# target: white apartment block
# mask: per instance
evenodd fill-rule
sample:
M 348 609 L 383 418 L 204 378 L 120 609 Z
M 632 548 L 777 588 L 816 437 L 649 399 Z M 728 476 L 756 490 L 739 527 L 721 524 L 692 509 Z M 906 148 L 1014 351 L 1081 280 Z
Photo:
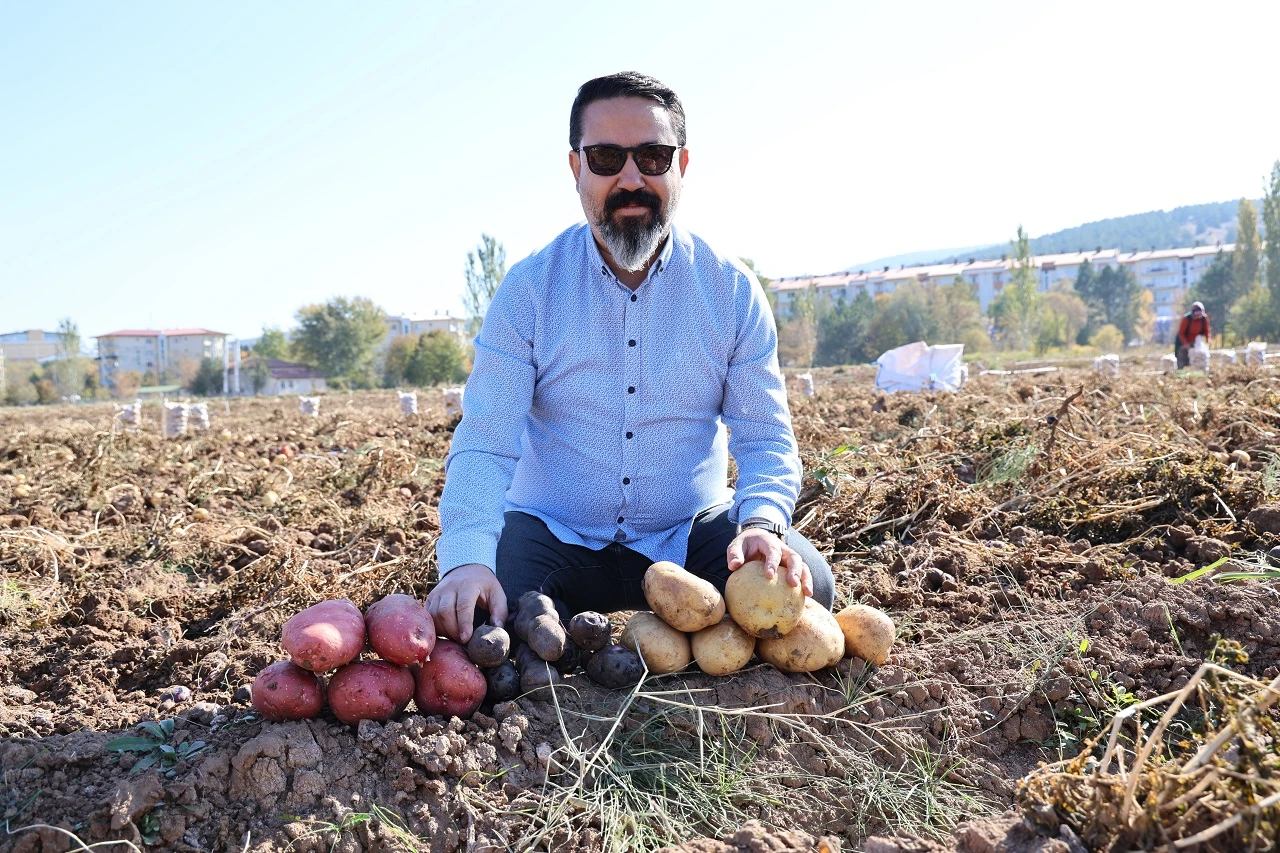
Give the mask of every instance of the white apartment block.
M 134 371 L 145 376 L 149 371 L 157 383 L 163 380 L 178 381 L 183 371 L 191 369 L 205 358 L 215 359 L 221 365 L 225 359 L 227 333 L 197 328 L 191 329 L 148 330 L 121 330 L 97 337 L 100 384 L 114 388 L 114 377 L 121 371 Z
M 852 302 L 863 290 L 874 297 L 894 292 L 898 286 L 909 283 L 950 285 L 960 278 L 974 286 L 983 313 L 1011 280 L 1015 260 L 1006 259 L 920 266 L 779 279 L 769 286 L 775 296 L 778 315 L 785 319 L 793 314 L 796 303 L 812 287 L 815 308 L 832 307 L 841 301 Z M 1158 328 L 1182 313 L 1187 292 L 1203 275 L 1219 252 L 1233 252 L 1234 244 L 1126 253 L 1113 249 L 1032 257 L 1040 291 L 1047 291 L 1061 280 L 1074 283 L 1083 264 L 1088 260 L 1098 271 L 1103 267 L 1125 266 L 1130 269 L 1141 284 L 1152 293 L 1155 319 Z
M 384 351 L 395 338 L 408 335 L 416 336 L 433 331 L 443 331 L 453 336 L 462 345 L 469 343 L 468 324 L 467 319 L 446 314 L 428 315 L 405 314 L 404 315 L 386 315 L 387 335 L 380 347 Z

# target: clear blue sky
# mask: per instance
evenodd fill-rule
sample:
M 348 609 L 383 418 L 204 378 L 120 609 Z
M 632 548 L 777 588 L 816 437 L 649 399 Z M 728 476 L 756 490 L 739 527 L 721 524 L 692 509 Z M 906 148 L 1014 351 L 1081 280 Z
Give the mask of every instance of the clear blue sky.
M 251 338 L 265 325 L 288 326 L 297 307 L 341 294 L 366 294 L 391 311 L 460 310 L 465 257 L 485 231 L 503 242 L 513 263 L 582 217 L 567 164 L 567 114 L 577 86 L 589 77 L 629 68 L 655 75 L 678 91 L 687 107 L 691 158 L 679 220 L 726 252 L 749 257 L 769 276 L 831 271 L 878 255 L 1007 240 L 1020 222 L 1034 235 L 1102 217 L 1261 193 L 1261 180 L 1280 153 L 1274 43 L 1280 24 L 1278 3 L 1007 2 L 867 3 L 445 3 L 441 2 L 89 3 L 0 0 L 0 331 L 53 327 L 69 315 L 87 337 L 122 327 L 204 326 Z

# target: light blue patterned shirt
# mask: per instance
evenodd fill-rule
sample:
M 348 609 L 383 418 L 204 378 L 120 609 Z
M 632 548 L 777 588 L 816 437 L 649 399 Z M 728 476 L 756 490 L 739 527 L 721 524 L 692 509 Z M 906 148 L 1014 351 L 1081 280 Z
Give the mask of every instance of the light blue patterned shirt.
M 716 254 L 701 239 L 675 227 L 646 279 L 634 293 L 615 278 L 604 261 L 586 223 L 567 229 L 544 249 L 513 266 L 497 290 L 475 343 L 475 365 L 464 393 L 463 413 L 446 460 L 446 483 L 440 502 L 442 533 L 436 548 L 441 573 L 474 562 L 493 568 L 505 510 L 516 510 L 540 517 L 562 542 L 598 549 L 617 541 L 651 559 L 684 563 L 692 520 L 699 511 L 732 501 L 731 520 L 758 517 L 789 524 L 800 483 L 800 464 L 777 354 L 776 325 L 760 283 L 740 262 Z M 728 487 L 728 453 L 738 467 L 736 492 Z

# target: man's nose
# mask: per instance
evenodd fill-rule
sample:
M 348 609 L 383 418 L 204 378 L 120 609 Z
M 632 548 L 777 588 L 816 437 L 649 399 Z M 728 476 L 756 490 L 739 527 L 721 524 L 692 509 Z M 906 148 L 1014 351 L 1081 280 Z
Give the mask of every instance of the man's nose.
M 639 170 L 633 153 L 628 153 L 626 161 L 618 177 L 618 183 L 619 187 L 633 190 L 641 188 L 646 185 L 643 176 Z

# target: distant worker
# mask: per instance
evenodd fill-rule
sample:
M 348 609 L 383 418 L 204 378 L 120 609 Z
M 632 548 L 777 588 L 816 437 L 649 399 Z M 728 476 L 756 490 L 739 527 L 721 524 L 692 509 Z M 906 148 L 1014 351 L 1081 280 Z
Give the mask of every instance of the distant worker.
M 1197 336 L 1203 336 L 1207 344 L 1210 337 L 1210 323 L 1202 303 L 1198 301 L 1193 304 L 1191 311 L 1181 318 L 1177 335 L 1175 341 L 1175 353 L 1178 368 L 1188 367 L 1190 361 L 1189 351 L 1194 347 Z

